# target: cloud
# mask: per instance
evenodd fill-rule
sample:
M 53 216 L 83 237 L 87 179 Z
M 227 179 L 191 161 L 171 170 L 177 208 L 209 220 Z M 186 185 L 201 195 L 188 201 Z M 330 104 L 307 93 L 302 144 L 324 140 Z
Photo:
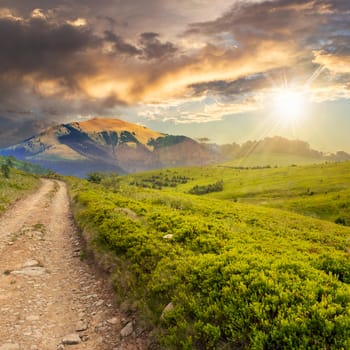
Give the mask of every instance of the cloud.
M 143 50 L 142 58 L 147 59 L 160 59 L 167 56 L 174 54 L 177 50 L 174 44 L 168 41 L 163 44 L 159 39 L 159 34 L 152 32 L 147 32 L 141 34 L 139 42 Z
M 0 147 L 6 147 L 12 144 L 15 144 L 37 133 L 38 130 L 42 130 L 49 126 L 54 125 L 44 121 L 40 121 L 33 115 L 27 111 L 8 111 L 8 116 L 2 116 L 0 113 L 0 123 L 1 127 L 0 138 Z M 11 114 L 15 114 L 18 118 L 14 118 Z M 19 120 L 18 116 L 22 117 Z
M 329 71 L 337 73 L 350 73 L 350 55 L 339 54 L 335 53 L 328 53 L 327 51 L 321 50 L 319 51 L 315 51 L 313 52 L 315 57 L 314 58 L 313 62 L 318 64 L 328 69 Z
M 261 74 L 256 74 L 235 80 L 232 81 L 222 80 L 213 81 L 190 85 L 188 89 L 192 90 L 194 96 L 201 96 L 204 94 L 219 95 L 228 96 L 232 99 L 232 96 L 241 96 L 248 93 L 250 94 L 255 92 L 258 90 L 266 88 L 267 83 L 267 79 L 265 75 L 260 73 Z
M 91 29 L 84 26 L 75 26 L 65 22 L 59 23 L 51 18 L 47 18 L 41 11 L 34 11 L 27 19 L 17 15 L 9 16 L 0 16 L 0 108 L 1 124 L 0 139 L 8 139 L 13 135 L 24 136 L 28 137 L 38 128 L 64 120 L 67 114 L 98 111 L 106 103 L 104 99 L 94 104 L 80 87 L 79 80 L 81 76 L 92 76 L 97 73 L 98 67 L 91 63 L 93 54 L 101 45 L 101 39 L 92 33 Z M 25 109 L 27 113 L 21 113 Z M 25 129 L 21 130 L 20 125 Z
M 324 70 L 328 70 L 328 98 L 333 99 L 339 95 L 339 75 L 348 73 L 350 69 L 350 3 L 345 1 L 321 0 L 277 0 L 253 2 L 241 1 L 233 5 L 231 9 L 215 20 L 190 24 L 183 37 L 211 42 L 220 42 L 224 41 L 237 49 L 237 56 L 244 55 L 252 66 L 255 60 L 262 60 L 264 56 L 267 63 L 269 55 L 274 62 L 273 71 L 278 72 L 289 72 L 292 81 L 297 80 L 305 84 L 310 83 L 313 89 L 317 90 L 317 85 L 323 85 L 320 75 L 326 76 Z M 197 93 L 208 88 L 215 93 L 219 89 L 229 93 L 230 88 L 236 87 L 237 83 L 225 83 L 213 81 L 200 85 L 190 85 Z M 269 69 L 272 69 L 266 65 L 265 69 L 255 73 L 265 72 L 266 77 L 270 75 Z M 278 53 L 281 57 L 274 57 L 274 53 Z M 283 61 L 282 56 L 290 56 Z M 327 99 L 326 94 L 322 94 L 323 98 Z M 237 82 L 242 85 L 242 79 Z M 289 60 L 289 64 L 285 63 Z
M 92 66 L 78 63 L 76 59 L 78 54 L 82 53 L 99 45 L 99 39 L 93 35 L 91 31 L 84 27 L 78 27 L 67 24 L 57 24 L 51 23 L 45 19 L 36 17 L 25 20 L 15 20 L 4 18 L 0 19 L 0 47 L 1 51 L 0 60 L 0 72 L 14 72 L 23 74 L 37 72 L 47 76 L 55 76 L 65 73 L 79 73 L 80 71 L 84 72 Z M 80 55 L 79 60 L 83 57 Z
M 161 42 L 159 38 L 160 37 L 159 33 L 149 32 L 140 34 L 138 41 L 138 45 L 134 45 L 125 41 L 125 39 L 118 35 L 106 29 L 105 34 L 105 40 L 113 45 L 107 50 L 112 53 L 131 56 L 146 60 L 159 59 L 173 55 L 177 50 L 176 46 L 172 43 L 168 41 L 166 42 Z
M 191 24 L 185 33 L 185 37 L 204 37 L 208 40 L 214 40 L 225 34 L 229 33 L 239 49 L 254 51 L 254 47 L 260 47 L 268 43 L 287 43 L 297 49 L 302 53 L 308 52 L 311 50 L 340 51 L 344 54 L 349 55 L 350 35 L 350 4 L 344 1 L 322 0 L 277 0 L 253 2 L 241 1 L 237 3 L 227 12 L 215 20 Z
M 329 99 L 348 98 L 349 85 L 345 80 L 349 73 L 350 41 L 350 2 L 342 0 L 275 0 L 271 1 L 199 0 L 180 0 L 176 2 L 168 0 L 136 0 L 112 2 L 108 0 L 74 0 L 67 2 L 55 0 L 3 0 L 0 9 L 0 116 L 26 123 L 21 110 L 29 111 L 34 119 L 59 122 L 76 116 L 105 115 L 118 115 L 119 111 L 141 107 L 147 116 L 162 119 L 170 117 L 181 122 L 188 120 L 204 121 L 221 118 L 228 113 L 238 113 L 258 107 L 260 97 L 265 91 L 287 81 L 294 84 L 308 85 L 318 101 Z
M 252 101 L 251 97 L 242 98 L 238 101 L 231 100 L 225 97 L 226 98 L 201 97 L 190 100 L 177 100 L 170 103 L 150 105 L 146 106 L 140 106 L 137 112 L 138 117 L 148 120 L 161 120 L 167 122 L 171 122 L 175 124 L 203 123 L 213 121 L 217 121 L 222 120 L 225 116 L 235 114 L 248 112 L 256 109 L 255 105 L 256 101 Z
M 112 43 L 114 45 L 110 48 L 110 52 L 113 52 L 119 54 L 124 54 L 132 56 L 140 55 L 143 53 L 140 49 L 133 45 L 126 42 L 123 38 L 108 30 L 106 30 L 105 33 L 105 40 L 108 42 Z

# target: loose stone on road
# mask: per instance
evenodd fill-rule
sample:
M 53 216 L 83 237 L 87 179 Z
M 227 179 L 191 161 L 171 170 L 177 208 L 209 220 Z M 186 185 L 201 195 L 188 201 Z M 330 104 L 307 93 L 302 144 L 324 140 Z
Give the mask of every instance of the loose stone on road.
M 69 208 L 69 203 L 66 186 L 63 182 L 45 179 L 37 192 L 18 202 L 0 218 L 0 292 L 0 350 L 29 350 L 82 349 L 99 350 L 146 349 L 144 341 L 137 338 L 130 328 L 127 338 L 120 335 L 123 326 L 122 317 L 114 305 L 113 291 L 104 279 L 96 274 L 96 269 L 85 261 L 81 261 L 79 252 L 82 247 Z

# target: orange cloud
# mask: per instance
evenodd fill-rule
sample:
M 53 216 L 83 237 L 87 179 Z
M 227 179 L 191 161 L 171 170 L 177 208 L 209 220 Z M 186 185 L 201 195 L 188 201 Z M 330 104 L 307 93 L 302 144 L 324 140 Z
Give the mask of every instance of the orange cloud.
M 350 55 L 345 55 L 328 53 L 322 50 L 320 51 L 313 51 L 315 57 L 313 61 L 315 63 L 325 67 L 331 71 L 337 73 L 350 73 Z

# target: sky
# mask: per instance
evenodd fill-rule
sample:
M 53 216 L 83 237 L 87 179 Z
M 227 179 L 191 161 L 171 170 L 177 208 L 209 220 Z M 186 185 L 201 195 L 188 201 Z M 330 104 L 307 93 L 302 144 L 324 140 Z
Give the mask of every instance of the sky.
M 56 124 L 85 120 L 94 117 L 114 117 L 141 124 L 156 130 L 172 134 L 182 134 L 195 138 L 208 138 L 211 142 L 222 143 L 241 142 L 277 135 L 309 142 L 313 148 L 325 151 L 350 150 L 350 1 L 344 0 L 133 0 L 0 0 L 0 148 L 16 143 Z

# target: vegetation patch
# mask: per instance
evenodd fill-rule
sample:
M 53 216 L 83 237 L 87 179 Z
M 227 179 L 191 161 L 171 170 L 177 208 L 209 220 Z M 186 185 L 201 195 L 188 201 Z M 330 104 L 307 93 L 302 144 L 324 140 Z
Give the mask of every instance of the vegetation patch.
M 224 185 L 223 187 L 224 184 L 222 180 L 220 180 L 213 184 L 198 186 L 200 185 L 196 185 L 192 188 L 189 191 L 190 194 L 195 194 L 200 195 L 209 193 L 214 192 L 219 192 L 223 191 Z
M 5 173 L 0 174 L 0 214 L 6 210 L 9 206 L 17 200 L 22 197 L 26 194 L 32 191 L 39 186 L 39 178 L 35 175 L 28 174 L 14 168 L 13 168 L 11 163 L 5 162 L 7 170 L 6 169 Z M 4 162 L 4 158 L 0 157 L 0 161 L 3 160 Z
M 10 169 L 13 168 L 25 172 L 33 174 L 42 175 L 53 175 L 53 172 L 49 170 L 44 168 L 37 164 L 33 164 L 26 161 L 21 161 L 12 156 L 4 157 L 0 156 L 0 161 L 1 171 L 3 175 L 5 175 L 6 172 L 8 176 L 4 177 L 9 177 L 10 173 Z
M 162 187 L 166 192 L 187 193 L 193 188 L 203 188 L 204 196 L 217 199 L 245 203 L 255 204 L 292 211 L 300 214 L 333 222 L 337 220 L 337 224 L 350 226 L 350 162 L 328 163 L 304 166 L 292 166 L 281 168 L 240 169 L 231 167 L 216 166 L 189 168 L 180 168 L 163 170 L 161 171 L 169 177 L 175 176 L 188 178 L 187 183 L 178 183 L 176 187 Z M 132 180 L 141 183 L 146 178 L 160 173 L 161 172 L 151 172 L 120 177 L 120 185 L 128 185 Z M 224 187 L 222 191 L 206 193 L 205 189 L 208 184 L 215 184 L 219 179 L 223 181 Z
M 333 180 L 320 182 L 314 167 L 302 168 L 303 180 L 285 173 L 294 168 L 254 170 L 255 183 L 247 169 L 241 177 L 239 170 L 226 169 L 221 174 L 226 186 L 222 192 L 199 196 L 187 194 L 194 184 L 201 186 L 208 182 L 208 176 L 218 177 L 217 167 L 207 168 L 171 170 L 191 179 L 191 183 L 166 188 L 161 191 L 128 185 L 132 181 L 151 175 L 144 174 L 120 178 L 117 188 L 70 178 L 69 187 L 75 217 L 84 232 L 90 232 L 89 243 L 94 249 L 114 255 L 113 275 L 114 285 L 120 302 L 126 302 L 132 311 L 138 311 L 153 329 L 155 340 L 161 349 L 345 349 L 350 347 L 350 328 L 349 247 L 350 229 L 341 225 L 300 215 L 289 211 L 241 202 L 235 203 L 227 197 L 233 183 L 243 183 L 236 188 L 236 197 L 240 193 L 255 193 L 255 198 L 281 199 L 287 197 L 295 199 L 309 188 L 316 194 L 303 196 L 310 203 L 316 200 L 324 188 L 334 195 L 349 183 L 345 174 L 342 183 Z M 267 184 L 268 178 L 261 176 L 265 171 L 275 179 L 268 184 L 274 191 L 258 190 L 264 180 Z M 339 164 L 337 169 L 321 169 L 326 173 L 345 173 L 344 164 Z M 284 188 L 287 181 L 294 183 L 289 189 Z M 168 312 L 162 313 L 169 304 Z M 304 178 L 316 180 L 311 183 Z
M 164 136 L 156 138 L 158 139 L 154 139 L 152 138 L 148 143 L 149 146 L 154 146 L 154 148 L 156 148 L 169 147 L 183 142 L 189 139 L 184 136 L 166 135 Z
M 141 180 L 134 180 L 129 183 L 132 186 L 136 186 L 144 188 L 162 189 L 164 187 L 171 187 L 173 188 L 180 184 L 186 184 L 190 179 L 189 177 L 181 175 L 170 175 L 167 173 L 160 172 L 160 173 L 153 174 L 150 176 L 146 176 L 139 179 Z

